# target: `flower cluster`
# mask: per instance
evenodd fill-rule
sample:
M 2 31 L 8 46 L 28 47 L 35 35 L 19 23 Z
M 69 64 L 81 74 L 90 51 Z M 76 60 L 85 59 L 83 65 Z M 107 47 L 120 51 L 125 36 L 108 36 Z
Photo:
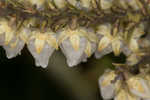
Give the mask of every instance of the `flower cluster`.
M 141 56 L 140 49 L 138 41 L 140 41 L 141 37 L 144 33 L 144 23 L 141 23 L 136 27 L 133 30 L 130 34 L 131 34 L 129 42 L 126 41 L 125 34 L 122 30 L 118 30 L 117 27 L 113 27 L 111 24 L 107 23 L 102 24 L 97 27 L 96 32 L 92 29 L 84 27 L 80 27 L 78 26 L 74 28 L 71 28 L 75 25 L 73 24 L 69 25 L 56 32 L 54 32 L 51 30 L 47 28 L 48 29 L 35 29 L 34 26 L 35 21 L 33 19 L 31 20 L 26 20 L 23 24 L 22 22 L 21 28 L 18 29 L 19 25 L 15 25 L 15 17 L 11 17 L 9 20 L 4 18 L 1 18 L 0 25 L 0 43 L 6 51 L 6 54 L 8 58 L 12 58 L 16 56 L 21 53 L 21 51 L 25 45 L 26 44 L 28 48 L 32 55 L 35 59 L 36 66 L 41 66 L 45 68 L 48 64 L 49 59 L 53 52 L 58 49 L 59 46 L 60 48 L 66 57 L 67 58 L 67 62 L 69 66 L 74 66 L 78 64 L 83 61 L 84 63 L 94 52 L 96 57 L 96 58 L 100 58 L 105 55 L 112 52 L 117 56 L 122 52 L 128 57 L 127 61 L 128 65 L 132 65 L 137 63 L 138 61 L 138 57 Z M 148 38 L 147 41 L 149 41 Z M 148 42 L 147 45 L 149 44 Z
M 139 73 L 135 75 L 132 74 L 124 71 L 124 72 L 119 73 L 116 71 L 108 69 L 105 72 L 99 79 L 99 82 L 101 94 L 103 98 L 107 100 L 109 99 L 120 100 L 149 100 L 150 98 L 150 68 L 149 70 L 150 65 L 146 64 L 147 68 L 140 68 L 140 73 Z
M 16 56 L 21 53 L 21 51 L 26 44 L 32 55 L 35 59 L 36 66 L 41 66 L 45 68 L 48 64 L 49 59 L 54 51 L 60 48 L 62 52 L 63 52 L 67 59 L 67 64 L 70 66 L 74 66 L 82 62 L 87 61 L 87 58 L 94 54 L 96 58 L 100 58 L 107 54 L 113 52 L 115 56 L 119 56 L 121 52 L 127 56 L 126 64 L 130 66 L 137 64 L 142 57 L 146 54 L 145 49 L 150 47 L 149 38 L 149 32 L 148 28 L 149 24 L 149 13 L 150 5 L 149 0 L 139 1 L 141 0 L 78 0 L 0 0 L 0 11 L 2 12 L 0 15 L 0 44 L 5 50 L 8 58 L 12 58 Z
M 98 59 L 99 59 L 108 54 L 113 52 L 115 56 L 119 56 L 122 52 L 126 57 L 126 63 L 121 67 L 117 65 L 117 70 L 106 70 L 104 74 L 100 77 L 99 82 L 101 94 L 104 99 L 127 100 L 150 100 L 150 68 L 149 61 L 145 64 L 140 65 L 139 63 L 142 62 L 145 56 L 150 54 L 150 32 L 149 28 L 150 24 L 150 0 L 0 0 L 0 44 L 5 50 L 8 59 L 15 57 L 19 54 L 21 54 L 21 50 L 26 46 L 33 57 L 34 57 L 36 66 L 40 66 L 46 68 L 48 65 L 49 60 L 54 51 L 60 49 L 65 56 L 67 64 L 71 67 L 76 65 L 82 62 L 86 62 L 88 58 L 94 55 Z M 135 74 L 131 69 L 135 67 L 135 65 L 139 72 Z

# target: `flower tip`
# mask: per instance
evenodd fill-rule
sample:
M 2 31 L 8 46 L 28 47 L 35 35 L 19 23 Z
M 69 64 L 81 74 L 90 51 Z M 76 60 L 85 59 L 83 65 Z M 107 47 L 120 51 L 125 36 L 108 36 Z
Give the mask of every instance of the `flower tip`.
M 104 49 L 102 46 L 99 46 L 98 49 L 99 53 L 100 52 Z
M 114 55 L 117 56 L 119 56 L 120 55 L 120 51 L 114 51 Z
M 36 51 L 37 52 L 35 53 L 40 54 L 42 50 L 42 48 L 38 48 L 37 46 Z

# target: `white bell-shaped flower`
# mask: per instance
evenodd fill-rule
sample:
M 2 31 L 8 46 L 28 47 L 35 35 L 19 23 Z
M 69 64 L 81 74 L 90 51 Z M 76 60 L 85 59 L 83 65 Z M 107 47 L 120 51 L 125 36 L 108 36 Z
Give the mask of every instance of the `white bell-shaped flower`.
M 87 58 L 91 56 L 95 51 L 97 47 L 97 44 L 93 42 L 92 43 L 88 41 L 86 45 L 85 51 L 84 52 L 84 56 L 82 57 L 84 57 L 82 61 L 85 62 L 87 61 Z
M 7 58 L 10 58 L 8 59 L 15 57 L 19 54 L 21 54 L 21 50 L 24 48 L 25 42 L 18 38 L 19 37 L 15 37 L 11 40 L 13 41 L 9 41 L 11 42 L 7 45 L 4 45 L 3 48 L 4 48 L 6 52 Z
M 101 51 L 102 52 L 97 51 L 95 52 L 95 56 L 97 59 L 101 58 L 106 55 L 112 52 L 113 52 L 112 47 L 110 44 L 109 46 Z
M 150 99 L 150 86 L 148 84 L 147 80 L 144 79 L 144 78 L 137 76 L 132 76 L 134 77 L 130 77 L 127 81 L 128 87 L 131 93 L 142 98 L 149 99 Z
M 78 50 L 75 50 L 72 46 L 71 41 L 70 43 L 69 39 L 63 41 L 61 45 L 60 46 L 60 47 L 62 51 L 66 57 L 67 59 L 67 63 L 70 67 L 74 66 L 78 64 L 82 61 L 83 56 L 86 45 L 86 38 L 85 39 L 84 37 L 80 38 L 80 39 L 79 43 L 80 41 L 79 48 Z
M 31 33 L 30 29 L 26 27 L 22 27 L 19 31 L 18 30 L 16 34 L 14 34 L 14 36 L 10 42 L 10 43 L 7 44 L 9 45 L 4 45 L 3 48 L 4 48 L 6 52 L 7 58 L 11 58 L 15 57 L 19 54 L 21 54 L 21 50 L 24 48 L 25 42 L 26 44 L 28 40 L 31 34 Z
M 106 99 L 106 100 L 114 98 L 115 94 L 115 93 L 117 89 L 120 85 L 118 84 L 120 84 L 120 80 L 116 80 L 118 81 L 113 83 L 112 81 L 115 80 L 116 75 L 117 76 L 114 71 L 110 70 L 106 70 L 106 71 L 101 77 L 100 75 L 99 81 L 101 96 L 104 98 L 102 99 Z
M 96 45 L 96 43 L 95 45 L 97 38 L 96 40 L 96 35 L 90 31 L 88 32 L 86 28 L 81 27 L 74 29 L 73 30 L 68 27 L 64 28 L 64 29 L 60 31 L 59 40 L 58 38 L 60 46 L 60 47 L 65 56 L 66 56 L 68 65 L 71 67 L 76 65 L 80 63 L 82 61 L 86 61 L 87 57 L 91 56 L 94 51 L 95 51 Z
M 48 65 L 49 59 L 52 54 L 54 51 L 54 50 L 58 48 L 56 38 L 52 32 L 48 32 L 42 33 L 38 31 L 34 31 L 33 34 L 29 40 L 27 44 L 28 48 L 32 55 L 35 59 L 35 62 L 36 66 L 40 66 L 44 68 L 46 68 Z
M 9 44 L 12 39 L 13 39 L 15 31 L 14 27 L 11 27 L 11 25 L 9 25 L 9 21 L 5 19 L 0 19 L 0 45 L 5 45 Z

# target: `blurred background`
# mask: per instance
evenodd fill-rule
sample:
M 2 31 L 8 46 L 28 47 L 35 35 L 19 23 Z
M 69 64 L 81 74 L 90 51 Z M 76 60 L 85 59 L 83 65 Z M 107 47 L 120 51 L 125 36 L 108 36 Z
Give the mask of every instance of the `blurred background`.
M 95 59 L 94 56 L 88 59 L 88 62 L 79 64 L 79 65 L 72 68 L 69 68 L 66 63 L 66 60 L 63 54 L 59 51 L 55 51 L 49 61 L 49 66 L 45 69 L 38 67 L 35 66 L 33 58 L 25 46 L 24 50 L 23 48 L 22 54 L 12 59 L 7 60 L 5 53 L 5 52 L 1 46 L 0 48 L 0 100 L 54 100 L 102 100 L 100 94 L 98 84 L 98 79 L 102 73 L 103 73 L 106 68 L 113 68 L 112 63 L 112 62 L 119 63 L 123 63 L 125 57 L 121 53 L 120 57 L 116 57 L 112 54 L 105 56 L 101 59 Z

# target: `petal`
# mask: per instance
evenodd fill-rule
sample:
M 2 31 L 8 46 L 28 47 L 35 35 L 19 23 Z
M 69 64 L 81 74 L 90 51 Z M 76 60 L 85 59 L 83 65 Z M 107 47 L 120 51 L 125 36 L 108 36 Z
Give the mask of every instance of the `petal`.
M 100 51 L 96 51 L 95 53 L 95 57 L 98 58 L 96 59 L 101 58 L 106 55 L 112 52 L 112 46 L 110 45 L 109 44 L 106 48 L 99 52 Z
M 19 35 L 20 39 L 24 41 L 26 43 L 27 43 L 30 37 L 31 33 L 31 31 L 27 28 L 23 28 L 20 33 Z
M 99 26 L 98 27 L 97 33 L 103 35 L 108 35 L 109 34 L 110 36 L 111 30 L 111 25 L 109 24 L 103 24 Z
M 55 36 L 49 35 L 48 34 L 47 43 L 56 49 L 58 49 L 58 46 L 57 41 Z
M 110 39 L 104 36 L 100 41 L 98 46 L 98 50 L 99 52 L 106 48 L 110 43 L 111 42 Z
M 36 39 L 35 40 L 35 45 L 34 43 L 36 50 L 36 52 L 39 54 L 42 50 L 45 43 L 45 41 L 44 40 Z
M 60 34 L 58 38 L 58 45 L 59 45 L 65 40 L 69 37 L 69 33 L 68 35 L 65 31 L 62 31 L 58 34 Z
M 129 49 L 127 45 L 122 42 L 121 49 L 121 51 L 126 55 L 124 56 L 128 56 L 131 55 L 132 51 Z
M 137 52 L 139 51 L 139 47 L 138 43 L 136 39 L 131 39 L 130 41 L 129 48 L 132 50 L 130 51 Z
M 137 28 L 135 28 L 133 32 L 132 37 L 136 39 L 140 38 L 141 36 L 145 34 L 144 29 L 142 29 L 139 27 Z
M 14 33 L 12 32 L 8 32 L 10 33 L 6 32 L 5 35 L 5 45 L 9 45 L 8 44 L 12 39 L 14 35 Z
M 87 29 L 87 32 L 82 32 L 83 36 L 84 36 L 91 42 L 95 42 L 95 44 L 98 40 L 98 37 L 97 36 L 94 32 L 89 29 Z
M 5 43 L 5 34 L 0 34 L 0 46 L 4 45 Z
M 0 20 L 0 35 L 2 33 L 6 33 L 4 32 L 9 33 L 15 30 L 11 30 L 13 29 L 8 25 L 8 21 L 4 19 L 2 20 Z
M 89 43 L 88 41 L 86 47 L 85 52 L 88 57 L 90 57 L 92 53 L 91 51 L 92 49 L 90 41 Z
M 101 0 L 100 4 L 101 2 L 101 9 L 106 10 L 106 9 L 110 9 L 112 7 L 113 1 L 114 0 Z
M 114 100 L 129 100 L 127 96 L 127 91 L 126 91 L 123 89 L 121 89 L 115 97 Z
M 116 56 L 118 56 L 120 54 L 121 50 L 121 41 L 119 40 L 114 40 L 112 43 L 112 48 L 115 55 Z
M 70 36 L 70 41 L 75 51 L 76 49 L 76 52 L 79 48 L 80 42 L 80 37 L 77 35 L 74 35 Z

